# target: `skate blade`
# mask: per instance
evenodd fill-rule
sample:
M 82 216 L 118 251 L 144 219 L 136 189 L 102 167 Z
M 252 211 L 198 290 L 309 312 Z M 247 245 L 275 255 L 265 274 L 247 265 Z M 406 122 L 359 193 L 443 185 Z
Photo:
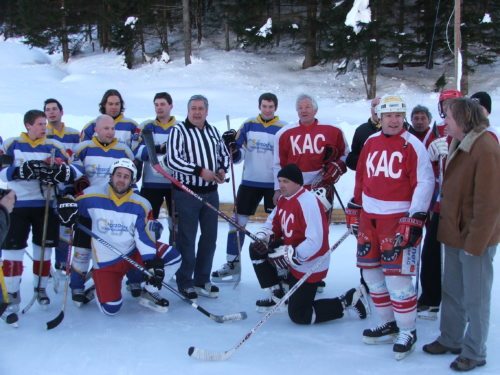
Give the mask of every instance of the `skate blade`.
M 160 306 L 149 300 L 143 299 L 144 298 L 139 298 L 139 304 L 156 312 L 163 313 L 169 312 L 168 311 L 168 306 Z
M 264 306 L 256 306 L 256 311 L 259 313 L 266 313 L 273 309 L 275 307 L 273 306 L 266 307 Z M 287 311 L 287 306 L 283 306 L 282 304 L 276 311 L 276 313 L 283 313 Z
M 415 345 L 413 345 L 409 351 L 402 353 L 398 353 L 400 352 L 395 353 L 395 358 L 398 362 L 399 361 L 405 358 L 409 355 L 414 351 Z
M 417 316 L 419 319 L 431 321 L 436 321 L 438 319 L 437 312 L 435 315 L 419 314 L 417 314 Z
M 372 345 L 376 345 L 393 344 L 397 336 L 398 335 L 388 335 L 380 338 L 376 338 L 368 337 L 363 336 L 363 341 L 365 344 Z
M 50 304 L 41 304 L 39 301 L 38 303 L 39 305 L 41 310 L 46 311 L 47 311 Z
M 239 281 L 240 280 L 240 276 L 236 275 L 228 275 L 230 276 L 220 277 L 212 276 L 211 279 L 212 282 L 217 283 L 235 283 Z

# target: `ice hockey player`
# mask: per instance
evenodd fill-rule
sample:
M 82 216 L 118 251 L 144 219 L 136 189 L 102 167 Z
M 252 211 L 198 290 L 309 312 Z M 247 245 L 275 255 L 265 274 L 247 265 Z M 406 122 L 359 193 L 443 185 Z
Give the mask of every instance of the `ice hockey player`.
M 326 212 L 330 207 L 326 197 L 317 198 L 316 194 L 303 187 L 303 175 L 296 164 L 287 164 L 278 173 L 278 177 L 281 195 L 276 206 L 262 231 L 257 234 L 263 242 L 254 241 L 250 246 L 250 256 L 261 288 L 268 288 L 271 294 L 270 298 L 256 301 L 257 311 L 263 311 L 273 307 L 285 294 L 278 276 L 279 269 L 290 269 L 289 284 L 291 288 L 306 272 L 320 263 L 319 267 L 290 297 L 288 304 L 288 313 L 291 320 L 298 324 L 309 324 L 325 322 L 343 317 L 346 309 L 353 309 L 360 319 L 366 319 L 366 308 L 363 302 L 363 287 L 349 289 L 343 296 L 335 298 L 315 300 L 318 284 L 327 274 L 330 260 L 328 238 L 329 231 Z
M 245 121 L 240 128 L 237 133 L 233 130 L 226 131 L 222 136 L 227 148 L 233 153 L 233 163 L 244 162 L 242 181 L 238 189 L 236 200 L 237 213 L 235 217 L 238 224 L 243 226 L 247 224 L 250 216 L 254 215 L 261 200 L 264 199 L 264 209 L 268 215 L 274 208 L 273 198 L 274 192 L 274 179 L 272 166 L 275 134 L 286 124 L 275 115 L 278 105 L 278 99 L 274 93 L 263 93 L 258 100 L 260 114 Z M 241 233 L 237 235 L 236 227 L 230 225 L 226 244 L 227 262 L 218 270 L 211 274 L 213 282 L 238 281 L 241 270 L 239 249 L 243 246 L 245 236 Z M 238 236 L 240 241 L 239 248 L 237 241 Z
M 50 304 L 50 300 L 46 292 L 46 287 L 49 276 L 51 252 L 53 247 L 57 246 L 59 231 L 59 221 L 50 201 L 46 221 L 44 220 L 47 195 L 52 202 L 54 198 L 54 185 L 69 183 L 81 175 L 78 170 L 67 164 L 68 156 L 63 145 L 58 141 L 46 138 L 47 128 L 47 121 L 44 112 L 37 110 L 29 110 L 24 116 L 24 124 L 27 130 L 18 137 L 11 138 L 5 141 L 4 148 L 6 154 L 12 157 L 14 161 L 12 165 L 3 169 L 0 173 L 0 177 L 4 182 L 8 182 L 11 189 L 16 192 L 17 200 L 10 216 L 11 222 L 10 228 L 5 241 L 2 246 L 3 270 L 10 302 L 9 310 L 13 313 L 18 313 L 20 301 L 20 286 L 23 269 L 23 259 L 31 229 L 32 231 L 33 255 L 34 291 L 38 302 L 43 308 Z M 46 230 L 45 244 L 41 241 Z
M 173 247 L 163 246 L 157 251 L 155 244 L 155 235 L 150 231 L 151 207 L 147 200 L 134 192 L 131 188 L 135 181 L 137 174 L 137 170 L 133 162 L 125 157 L 116 161 L 110 168 L 109 185 L 100 185 L 88 187 L 84 195 L 77 197 L 78 211 L 78 222 L 87 227 L 125 255 L 141 264 L 154 276 L 147 278 L 139 300 L 141 304 L 157 311 L 164 312 L 168 310 L 169 301 L 160 296 L 158 291 L 162 286 L 162 282 L 166 274 L 171 278 L 180 265 L 180 255 Z M 92 238 L 93 276 L 98 303 L 102 312 L 108 315 L 115 315 L 120 309 L 122 305 L 122 299 L 121 288 L 123 277 L 127 274 L 131 282 L 142 283 L 144 275 L 129 263 L 100 243 Z M 69 210 L 62 208 L 58 211 L 63 223 L 71 225 L 73 213 Z M 136 272 L 127 272 L 133 269 Z
M 416 330 L 416 312 L 417 298 L 411 277 L 416 271 L 419 244 L 434 186 L 434 177 L 428 154 L 423 144 L 403 127 L 406 111 L 405 101 L 398 95 L 386 95 L 381 98 L 378 108 L 378 116 L 381 121 L 382 130 L 368 138 L 361 152 L 356 172 L 354 198 L 348 203 L 347 216 L 348 227 L 357 235 L 358 246 L 357 255 L 357 266 L 363 269 L 363 274 L 381 324 L 374 328 L 364 330 L 363 339 L 366 344 L 385 343 L 392 343 L 396 359 L 402 359 L 413 350 L 417 339 Z

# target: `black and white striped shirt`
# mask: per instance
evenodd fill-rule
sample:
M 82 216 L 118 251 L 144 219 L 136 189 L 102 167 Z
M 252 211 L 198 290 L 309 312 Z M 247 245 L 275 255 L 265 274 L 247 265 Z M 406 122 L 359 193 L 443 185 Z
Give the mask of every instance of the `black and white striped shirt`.
M 217 129 L 206 122 L 202 130 L 191 124 L 187 118 L 184 122 L 179 123 L 172 128 L 167 144 L 167 153 L 165 159 L 167 165 L 173 172 L 173 176 L 185 185 L 197 192 L 212 191 L 217 188 L 217 182 L 207 182 L 200 177 L 202 168 L 217 172 L 220 168 L 227 172 L 229 165 L 229 153 Z

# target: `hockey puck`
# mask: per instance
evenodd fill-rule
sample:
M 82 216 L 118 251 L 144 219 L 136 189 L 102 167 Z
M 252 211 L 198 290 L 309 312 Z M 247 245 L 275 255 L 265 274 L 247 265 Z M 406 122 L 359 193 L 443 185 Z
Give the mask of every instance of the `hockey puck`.
M 189 347 L 188 351 L 188 355 L 191 356 L 192 356 L 193 353 L 195 349 L 192 345 L 192 347 Z

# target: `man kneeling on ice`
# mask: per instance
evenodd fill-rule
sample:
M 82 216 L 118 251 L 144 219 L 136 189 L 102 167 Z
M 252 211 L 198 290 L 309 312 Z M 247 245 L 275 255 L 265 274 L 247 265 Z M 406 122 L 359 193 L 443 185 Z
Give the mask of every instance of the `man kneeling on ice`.
M 326 276 L 329 266 L 328 242 L 329 228 L 326 212 L 331 208 L 323 187 L 314 192 L 304 189 L 302 171 L 294 164 L 288 164 L 280 170 L 277 176 L 281 194 L 276 207 L 270 215 L 262 231 L 255 234 L 263 240 L 254 242 L 250 245 L 250 256 L 261 288 L 269 288 L 271 294 L 270 298 L 256 301 L 257 310 L 262 312 L 273 307 L 285 294 L 279 275 L 283 269 L 290 272 L 287 282 L 291 288 L 311 269 L 321 262 L 319 267 L 290 297 L 288 303 L 288 313 L 291 320 L 298 324 L 313 324 L 342 318 L 346 309 L 351 308 L 361 320 L 366 318 L 366 310 L 362 286 L 348 290 L 344 295 L 336 298 L 315 300 L 318 285 Z
M 97 235 L 127 256 L 145 267 L 152 276 L 146 278 L 144 287 L 138 296 L 140 304 L 159 312 L 168 312 L 169 301 L 160 296 L 158 292 L 165 277 L 170 278 L 177 270 L 180 264 L 181 257 L 175 248 L 158 242 L 159 246 L 155 246 L 155 237 L 159 239 L 161 232 L 161 223 L 151 220 L 151 205 L 146 199 L 133 192 L 131 188 L 137 178 L 137 169 L 131 160 L 122 157 L 110 166 L 110 178 L 109 185 L 90 187 L 84 190 L 84 194 L 78 197 L 75 205 L 72 197 L 66 197 L 58 202 L 59 215 L 63 225 L 71 225 L 76 219 Z M 126 274 L 130 283 L 141 283 L 146 276 L 124 259 L 93 238 L 91 243 L 93 262 L 92 277 L 94 281 L 98 304 L 102 312 L 108 315 L 114 315 L 120 310 L 122 303 L 122 280 Z

